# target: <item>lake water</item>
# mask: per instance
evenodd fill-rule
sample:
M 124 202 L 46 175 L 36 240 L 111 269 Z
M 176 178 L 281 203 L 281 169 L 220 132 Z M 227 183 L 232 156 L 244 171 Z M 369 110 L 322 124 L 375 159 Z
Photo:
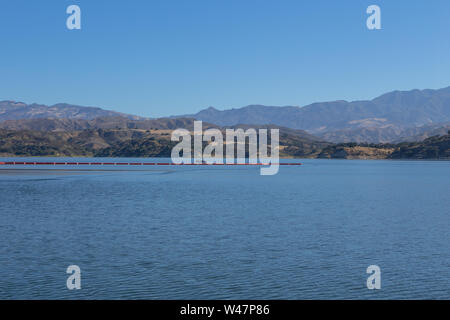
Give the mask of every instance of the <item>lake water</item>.
M 303 166 L 282 166 L 276 176 L 260 176 L 258 167 L 181 167 L 121 168 L 115 171 L 15 170 L 0 165 L 0 299 L 346 299 L 450 299 L 450 162 L 318 160 L 302 160 Z M 77 264 L 81 269 L 81 290 L 67 290 L 66 285 L 66 267 Z M 378 265 L 381 269 L 381 290 L 368 290 L 366 285 L 368 265 Z

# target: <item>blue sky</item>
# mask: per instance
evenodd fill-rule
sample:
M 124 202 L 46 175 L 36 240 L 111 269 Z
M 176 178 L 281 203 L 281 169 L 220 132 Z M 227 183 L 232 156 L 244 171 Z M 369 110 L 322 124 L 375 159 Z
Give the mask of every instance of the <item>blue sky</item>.
M 153 117 L 194 112 L 209 106 L 223 109 L 253 104 L 302 106 L 315 101 L 370 99 L 387 91 L 446 87 L 450 85 L 450 0 L 343 1 L 259 0 L 127 0 L 50 0 L 40 1 L 18 0 L 0 0 L 0 100 L 13 100 L 51 104 L 60 102 L 98 106 L 124 112 Z M 373 3 L 379 5 L 382 13 L 382 30 L 369 31 L 366 27 L 366 8 Z M 73 3 L 79 5 L 82 12 L 82 29 L 69 31 L 66 27 L 66 8 Z

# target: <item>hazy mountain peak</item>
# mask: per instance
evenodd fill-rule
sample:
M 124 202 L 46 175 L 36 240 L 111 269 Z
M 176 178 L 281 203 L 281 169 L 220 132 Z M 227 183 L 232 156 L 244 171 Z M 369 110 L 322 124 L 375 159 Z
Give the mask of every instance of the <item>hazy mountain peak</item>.
M 21 106 L 26 105 L 25 103 L 11 100 L 3 100 L 5 101 L 0 101 L 0 105 L 6 105 L 17 106 Z
M 0 101 L 0 121 L 8 120 L 52 118 L 61 119 L 83 119 L 88 120 L 101 117 L 109 117 L 118 116 L 136 120 L 145 118 L 102 109 L 97 107 L 86 107 L 68 104 L 66 103 L 60 103 L 50 106 L 35 103 L 27 104 L 8 100 L 8 101 Z
M 224 110 L 209 109 L 203 110 L 195 114 L 183 115 L 223 126 L 230 126 L 240 124 L 273 124 L 294 129 L 306 130 L 311 133 L 316 134 L 335 132 L 327 137 L 333 137 L 333 141 L 339 141 L 341 136 L 345 141 L 357 136 L 359 141 L 368 141 L 373 142 L 395 140 L 407 128 L 422 126 L 450 121 L 450 86 L 439 90 L 429 89 L 421 90 L 417 89 L 406 91 L 392 91 L 370 100 L 351 101 L 339 100 L 327 102 L 316 102 L 303 107 L 288 106 L 280 107 L 260 105 L 256 104 L 243 107 Z M 384 130 L 382 136 L 379 130 Z

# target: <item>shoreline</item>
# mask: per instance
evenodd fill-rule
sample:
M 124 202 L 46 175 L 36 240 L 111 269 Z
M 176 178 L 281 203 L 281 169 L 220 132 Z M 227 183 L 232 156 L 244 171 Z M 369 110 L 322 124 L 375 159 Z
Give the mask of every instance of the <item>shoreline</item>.
M 3 158 L 4 160 L 14 159 L 24 159 L 28 158 L 37 159 L 41 158 L 44 159 L 54 158 L 63 159 L 73 159 L 77 158 L 84 159 L 170 159 L 170 157 L 125 157 L 127 156 L 119 157 L 106 157 L 84 156 L 56 156 L 50 155 L 42 156 L 4 155 L 0 155 L 0 161 L 4 162 Z M 440 161 L 444 162 L 446 161 L 450 161 L 450 158 L 425 158 L 421 159 L 415 158 L 398 158 L 394 159 L 384 158 L 334 158 L 310 157 L 279 157 L 280 160 L 357 160 L 359 161 L 363 160 L 367 160 L 374 161 L 372 160 L 391 161 Z

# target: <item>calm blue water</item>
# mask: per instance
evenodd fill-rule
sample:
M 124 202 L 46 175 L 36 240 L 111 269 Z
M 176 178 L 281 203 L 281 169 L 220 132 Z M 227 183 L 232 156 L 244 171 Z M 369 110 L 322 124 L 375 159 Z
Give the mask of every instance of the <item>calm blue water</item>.
M 450 162 L 355 161 L 343 160 L 305 160 L 302 167 L 281 167 L 278 176 L 261 176 L 257 167 L 168 167 L 149 168 L 145 171 L 23 171 L 0 170 L 0 299 L 127 299 L 424 299 L 450 299 Z M 80 266 L 82 273 L 82 289 L 69 291 L 66 287 L 66 267 L 73 264 Z M 373 263 L 381 267 L 382 290 L 367 290 L 366 285 L 366 268 Z

